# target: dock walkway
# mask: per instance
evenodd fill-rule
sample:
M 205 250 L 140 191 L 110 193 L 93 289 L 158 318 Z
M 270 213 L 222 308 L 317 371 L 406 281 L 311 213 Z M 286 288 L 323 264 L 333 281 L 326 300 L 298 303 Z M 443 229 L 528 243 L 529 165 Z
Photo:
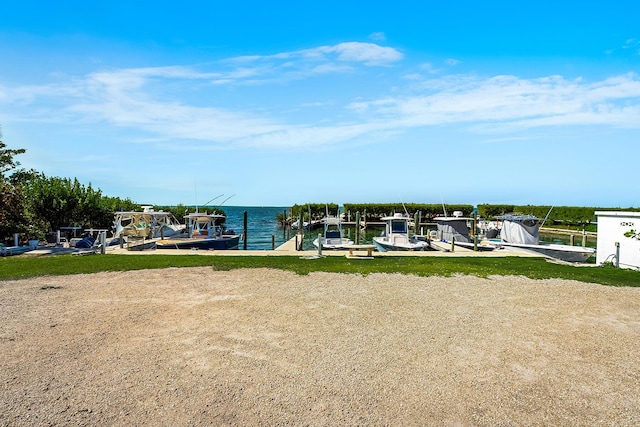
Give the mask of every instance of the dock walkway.
M 278 247 L 274 250 L 200 250 L 178 249 L 133 251 L 129 251 L 118 246 L 110 246 L 106 248 L 106 254 L 137 255 L 187 255 L 224 256 L 282 256 L 313 257 L 318 254 L 318 250 L 296 250 L 296 237 L 300 242 L 300 236 L 296 235 Z M 456 246 L 454 252 L 450 252 L 450 245 L 441 243 L 449 248 L 448 252 L 438 250 L 430 251 L 397 251 L 375 252 L 375 257 L 484 257 L 493 258 L 516 257 L 528 257 L 545 258 L 542 254 L 524 251 L 512 248 L 508 250 L 476 251 Z M 77 253 L 81 251 L 89 251 L 95 254 L 95 248 L 82 250 L 74 248 L 41 248 L 28 252 L 21 256 L 48 256 L 62 254 Z M 322 256 L 332 256 L 345 257 L 349 251 L 335 250 L 322 250 Z
M 291 238 L 287 241 L 273 250 L 277 251 L 297 251 L 297 247 L 301 244 L 303 237 L 301 234 L 296 234 L 295 236 Z

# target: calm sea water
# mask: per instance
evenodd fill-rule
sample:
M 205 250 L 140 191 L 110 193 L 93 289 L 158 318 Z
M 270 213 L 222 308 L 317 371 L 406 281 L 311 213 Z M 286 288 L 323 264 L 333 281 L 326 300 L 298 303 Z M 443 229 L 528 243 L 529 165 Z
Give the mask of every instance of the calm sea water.
M 226 224 L 227 229 L 232 229 L 238 234 L 243 233 L 243 215 L 246 210 L 247 214 L 247 250 L 251 250 L 272 249 L 272 235 L 274 238 L 276 247 L 282 244 L 286 241 L 286 230 L 278 224 L 276 215 L 289 210 L 285 207 L 253 207 L 231 206 L 221 206 L 227 217 Z M 239 249 L 243 249 L 243 243 L 241 240 Z

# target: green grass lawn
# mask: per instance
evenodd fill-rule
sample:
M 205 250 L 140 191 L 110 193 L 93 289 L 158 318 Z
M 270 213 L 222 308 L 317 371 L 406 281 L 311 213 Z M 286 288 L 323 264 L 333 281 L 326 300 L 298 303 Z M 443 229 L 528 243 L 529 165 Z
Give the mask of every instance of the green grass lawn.
M 301 259 L 296 256 L 263 257 L 259 256 L 224 256 L 188 255 L 183 256 L 169 255 L 121 255 L 111 254 L 83 256 L 68 255 L 44 257 L 14 257 L 0 258 L 0 280 L 33 277 L 47 275 L 62 275 L 108 271 L 121 271 L 175 267 L 210 266 L 216 270 L 223 271 L 242 268 L 258 268 L 263 267 L 287 270 L 300 274 L 306 274 L 317 271 L 360 274 L 365 275 L 373 273 L 398 273 L 422 276 L 450 276 L 458 274 L 486 277 L 493 275 L 519 275 L 534 279 L 561 278 L 613 286 L 640 286 L 640 272 L 610 267 L 583 267 L 556 264 L 537 258 L 519 258 L 515 257 L 495 258 L 480 258 L 462 257 L 458 258 L 426 257 L 378 257 L 372 260 L 349 259 L 341 257 L 328 257 L 316 259 Z

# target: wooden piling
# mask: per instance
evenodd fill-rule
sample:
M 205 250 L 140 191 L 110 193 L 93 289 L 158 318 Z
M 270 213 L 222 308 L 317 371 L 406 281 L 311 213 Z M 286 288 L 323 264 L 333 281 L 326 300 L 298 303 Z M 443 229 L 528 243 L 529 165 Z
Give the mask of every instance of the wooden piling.
M 243 244 L 243 250 L 247 250 L 247 239 L 248 219 L 248 215 L 247 211 L 243 211 L 243 237 L 244 235 Z
M 101 231 L 100 234 L 100 251 L 102 255 L 105 255 L 106 253 L 106 231 Z
M 475 212 L 471 215 L 473 215 L 473 233 L 474 243 L 473 250 L 476 251 L 478 250 L 477 244 L 478 246 L 477 226 L 477 215 Z

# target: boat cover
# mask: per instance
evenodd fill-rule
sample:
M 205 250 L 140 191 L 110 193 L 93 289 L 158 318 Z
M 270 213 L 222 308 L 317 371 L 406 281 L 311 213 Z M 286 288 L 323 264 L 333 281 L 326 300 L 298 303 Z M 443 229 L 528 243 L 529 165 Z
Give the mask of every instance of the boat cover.
M 466 243 L 470 242 L 469 230 L 468 229 L 466 219 L 456 220 L 439 221 L 436 218 L 438 232 L 441 232 L 442 238 L 447 241 L 451 241 L 455 237 L 456 242 Z
M 527 217 L 505 217 L 501 231 L 501 240 L 506 243 L 523 244 L 531 244 L 535 245 L 539 244 L 539 221 L 537 218 Z

